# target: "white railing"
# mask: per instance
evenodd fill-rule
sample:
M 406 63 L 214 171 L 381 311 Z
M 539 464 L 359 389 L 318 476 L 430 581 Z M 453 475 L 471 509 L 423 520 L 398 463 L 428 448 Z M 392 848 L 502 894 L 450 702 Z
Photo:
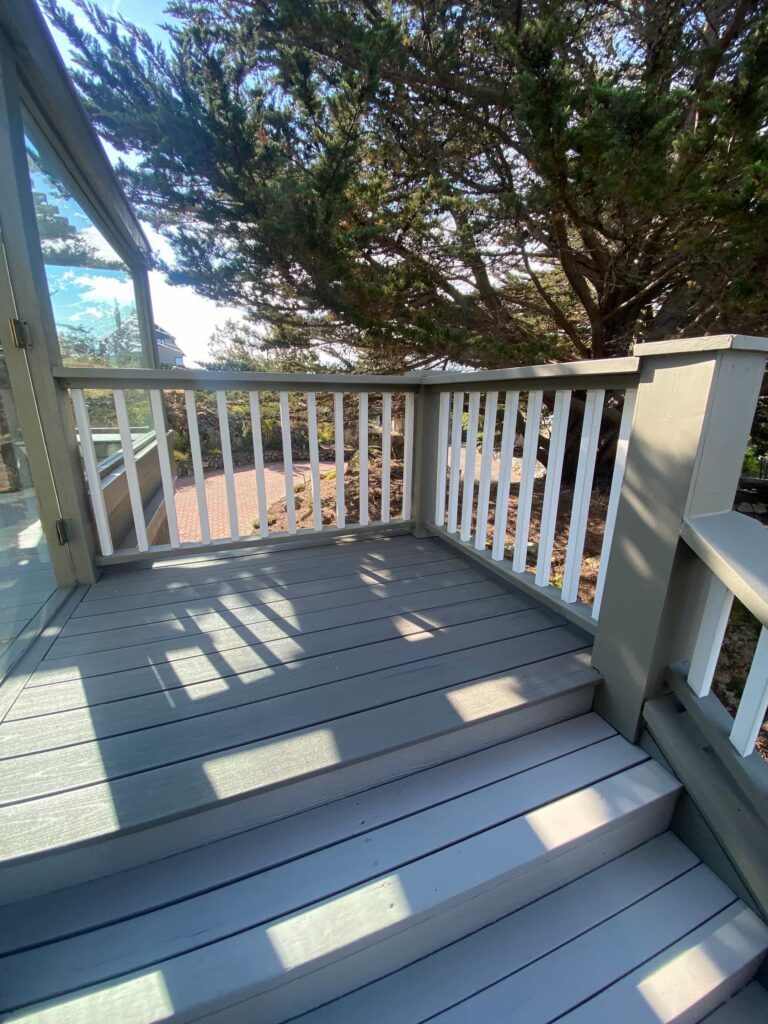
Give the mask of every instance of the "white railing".
M 434 515 L 433 523 L 437 530 L 509 569 L 510 573 L 567 605 L 579 605 L 593 621 L 599 617 L 605 571 L 611 547 L 635 404 L 637 360 L 625 359 L 498 372 L 496 381 L 491 371 L 472 375 L 431 375 L 425 378 L 429 386 L 440 391 Z M 602 426 L 605 413 L 615 421 L 609 457 L 603 451 L 603 468 L 612 457 L 611 482 L 597 532 L 603 534 L 599 550 L 589 552 L 591 561 L 600 563 L 596 578 L 581 589 L 588 525 L 593 507 L 595 470 L 599 444 L 607 435 Z M 563 471 L 569 437 L 574 444 L 578 433 L 578 455 L 569 495 L 570 507 L 564 502 Z M 567 544 L 565 552 L 556 572 L 553 560 L 556 542 Z M 548 434 L 545 472 L 539 448 L 542 433 Z M 515 519 L 511 546 L 506 542 L 510 517 Z M 535 559 L 529 553 L 532 535 L 535 539 Z M 492 501 L 494 475 L 497 483 Z
M 419 384 L 403 377 L 365 377 L 278 375 L 190 371 L 112 370 L 81 368 L 56 371 L 62 385 L 69 387 L 101 555 L 109 560 L 112 556 L 235 544 L 261 540 L 407 523 L 411 518 L 414 432 L 414 392 Z M 151 544 L 147 531 L 147 501 L 141 486 L 133 449 L 125 395 L 127 391 L 147 393 L 156 438 L 166 437 L 166 407 L 168 394 L 183 392 L 183 406 L 196 499 L 199 540 L 184 539 L 179 524 L 175 465 L 167 444 L 158 444 L 160 489 L 167 522 L 168 544 Z M 94 432 L 89 414 L 88 392 L 94 389 L 112 396 L 134 526 L 135 544 L 121 549 L 115 543 L 94 446 Z M 258 515 L 258 534 L 243 523 L 230 430 L 232 392 L 247 393 L 252 450 L 249 454 Z M 277 397 L 283 482 L 287 529 L 271 530 L 264 446 L 262 403 L 266 394 Z M 226 502 L 226 531 L 212 531 L 210 508 L 210 478 L 206 479 L 207 452 L 199 427 L 199 393 L 206 392 L 214 398 Z M 327 428 L 332 429 L 335 473 L 335 526 L 323 527 L 318 413 L 319 399 L 327 413 Z M 311 528 L 297 527 L 293 432 L 299 424 L 305 431 L 308 449 Z M 381 408 L 381 472 L 380 515 L 371 520 L 370 438 L 372 430 L 371 403 Z M 398 399 L 404 421 L 402 467 L 402 497 L 397 508 L 393 500 L 393 396 Z M 356 404 L 358 470 L 352 474 L 345 453 L 345 440 Z M 355 515 L 349 507 L 346 484 L 354 482 L 360 495 Z M 297 395 L 304 395 L 302 409 L 290 403 Z
M 762 525 L 736 512 L 725 512 L 719 514 L 686 518 L 681 536 L 705 566 L 707 576 L 703 591 L 703 604 L 696 623 L 691 657 L 687 672 L 687 685 L 698 698 L 704 699 L 710 694 L 735 595 L 757 619 L 761 627 L 751 664 L 729 731 L 729 741 L 742 758 L 752 754 L 768 708 L 768 534 Z

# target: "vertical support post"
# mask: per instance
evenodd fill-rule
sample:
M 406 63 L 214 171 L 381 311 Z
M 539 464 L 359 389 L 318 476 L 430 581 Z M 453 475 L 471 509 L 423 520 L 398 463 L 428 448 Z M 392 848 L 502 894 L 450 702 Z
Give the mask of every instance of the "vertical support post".
M 429 387 L 423 387 L 415 397 L 415 412 L 412 505 L 411 514 L 414 521 L 413 534 L 418 537 L 428 537 L 427 523 L 433 522 L 438 483 L 437 472 L 439 457 L 440 396 L 439 392 Z
M 702 607 L 701 574 L 692 574 L 681 601 L 681 575 L 691 560 L 679 556 L 681 524 L 684 516 L 728 511 L 732 506 L 768 352 L 768 340 L 729 335 L 659 342 L 635 346 L 642 361 L 632 433 L 617 510 L 611 555 L 605 574 L 602 604 L 592 661 L 605 680 L 596 697 L 596 709 L 626 737 L 637 738 L 644 701 L 662 692 L 665 667 L 682 657 L 681 640 L 692 632 L 686 607 Z

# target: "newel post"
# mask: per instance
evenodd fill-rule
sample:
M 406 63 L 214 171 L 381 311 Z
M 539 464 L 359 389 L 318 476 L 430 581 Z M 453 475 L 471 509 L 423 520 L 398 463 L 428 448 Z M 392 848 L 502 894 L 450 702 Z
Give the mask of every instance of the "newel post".
M 685 559 L 680 533 L 683 517 L 731 510 L 765 366 L 768 343 L 765 339 L 725 335 L 636 345 L 635 354 L 641 358 L 640 380 L 632 430 L 592 661 L 605 680 L 597 695 L 596 709 L 624 735 L 634 740 L 639 732 L 643 702 L 663 691 L 663 674 L 668 664 L 681 656 L 673 641 L 680 633 L 678 620 L 691 600 L 700 603 L 701 595 L 680 584 Z
M 440 396 L 436 389 L 422 385 L 415 397 L 416 408 L 415 413 L 414 461 L 412 515 L 414 522 L 412 533 L 418 537 L 430 536 L 425 524 L 434 521 L 434 511 L 436 498 Z

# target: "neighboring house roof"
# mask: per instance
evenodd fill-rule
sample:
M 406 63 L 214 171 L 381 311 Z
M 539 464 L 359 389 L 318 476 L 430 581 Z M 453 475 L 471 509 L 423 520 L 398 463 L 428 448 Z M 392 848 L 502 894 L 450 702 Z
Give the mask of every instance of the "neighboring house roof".
M 160 326 L 156 324 L 155 329 L 158 345 L 173 351 L 184 357 L 185 354 L 176 341 L 174 336 Z

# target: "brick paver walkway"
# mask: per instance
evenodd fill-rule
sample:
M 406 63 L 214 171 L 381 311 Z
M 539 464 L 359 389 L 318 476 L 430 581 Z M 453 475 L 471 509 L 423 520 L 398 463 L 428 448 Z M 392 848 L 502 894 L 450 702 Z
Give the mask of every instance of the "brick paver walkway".
M 225 477 L 223 471 L 210 471 L 205 474 L 206 496 L 212 539 L 230 537 L 230 528 L 227 504 Z M 238 523 L 241 536 L 251 536 L 254 532 L 253 522 L 258 516 L 258 510 L 255 475 L 252 465 L 235 468 L 234 473 L 238 512 Z M 201 540 L 194 478 L 191 474 L 178 480 L 176 486 L 176 508 L 181 542 L 197 541 Z M 265 464 L 265 480 L 268 506 L 285 496 L 284 469 L 282 461 Z M 310 482 L 310 467 L 308 462 L 294 462 L 294 485 Z M 336 468 L 332 462 L 320 462 L 321 474 Z

